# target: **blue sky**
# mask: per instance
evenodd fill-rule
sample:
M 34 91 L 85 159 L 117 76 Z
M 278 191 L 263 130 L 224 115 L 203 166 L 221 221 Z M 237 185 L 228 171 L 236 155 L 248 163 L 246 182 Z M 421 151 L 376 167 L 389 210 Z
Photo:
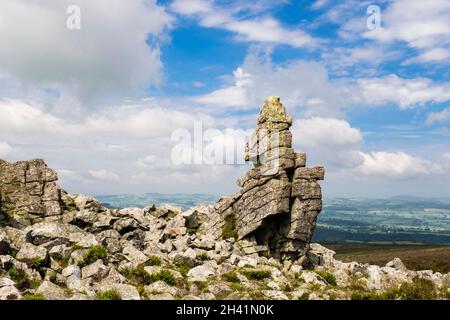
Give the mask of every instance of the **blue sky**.
M 101 194 L 159 192 L 199 192 L 228 194 L 236 190 L 235 180 L 248 169 L 250 165 L 176 165 L 171 157 L 174 145 L 172 133 L 183 128 L 192 131 L 195 121 L 201 121 L 205 130 L 216 130 L 215 136 L 204 142 L 208 146 L 223 146 L 243 139 L 244 131 L 254 128 L 258 111 L 267 96 L 278 95 L 294 118 L 293 131 L 296 150 L 308 152 L 309 165 L 325 164 L 327 175 L 322 185 L 325 196 L 355 196 L 378 197 L 402 194 L 426 196 L 449 196 L 450 160 L 450 3 L 444 0 L 338 1 L 327 0 L 296 1 L 130 0 L 79 0 L 45 1 L 5 0 L 0 13 L 0 41 L 5 44 L 0 53 L 0 157 L 10 161 L 41 157 L 57 170 L 62 184 L 69 192 Z M 66 26 L 68 5 L 79 5 L 81 26 L 80 30 L 69 30 Z M 372 4 L 379 8 L 378 25 L 374 29 L 367 26 L 374 16 L 366 11 Z

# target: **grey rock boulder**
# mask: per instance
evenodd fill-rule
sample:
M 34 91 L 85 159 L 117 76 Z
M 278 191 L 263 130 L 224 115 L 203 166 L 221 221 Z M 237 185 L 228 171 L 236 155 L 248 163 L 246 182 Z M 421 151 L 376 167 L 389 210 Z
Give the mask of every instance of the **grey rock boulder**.
M 25 263 L 30 267 L 37 267 L 35 268 L 46 266 L 48 262 L 48 252 L 44 247 L 40 246 L 36 246 L 30 243 L 26 243 L 19 251 L 16 256 L 16 259 Z
M 188 281 L 193 282 L 201 281 L 199 282 L 201 282 L 209 280 L 212 277 L 216 275 L 216 271 L 215 270 L 211 265 L 205 264 L 190 269 L 187 275 L 188 277 Z
M 103 261 L 100 259 L 95 262 L 82 268 L 81 273 L 82 275 L 82 279 L 92 278 L 93 280 L 98 281 L 99 281 L 107 276 L 110 269 L 110 267 L 104 265 Z
M 49 281 L 43 281 L 39 287 L 37 288 L 36 293 L 41 295 L 47 300 L 65 300 L 69 298 L 69 294 L 65 290 Z

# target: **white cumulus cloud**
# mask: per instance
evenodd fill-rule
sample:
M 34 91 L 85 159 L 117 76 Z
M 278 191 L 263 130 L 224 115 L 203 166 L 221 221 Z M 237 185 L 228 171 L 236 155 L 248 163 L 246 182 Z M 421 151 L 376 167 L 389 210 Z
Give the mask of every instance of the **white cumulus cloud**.
M 0 158 L 4 158 L 6 157 L 12 153 L 13 149 L 8 143 L 4 142 L 0 142 Z
M 450 100 L 450 84 L 445 82 L 443 83 L 434 83 L 431 79 L 425 78 L 404 79 L 392 73 L 391 75 L 379 78 L 370 78 L 358 79 L 357 81 L 362 101 L 369 104 L 379 105 L 391 102 L 399 105 L 400 108 L 407 108 L 431 102 L 444 102 Z
M 26 90 L 51 88 L 56 90 L 65 91 L 83 98 L 106 94 L 110 99 L 112 95 L 135 93 L 151 84 L 160 83 L 162 65 L 156 39 L 164 35 L 164 30 L 171 25 L 173 18 L 165 12 L 164 7 L 157 5 L 156 1 L 130 0 L 75 0 L 3 0 L 0 12 L 0 42 L 4 44 L 0 52 L 0 73 L 4 73 L 14 81 L 20 82 Z M 65 12 L 70 5 L 78 5 L 81 11 L 81 30 L 70 30 L 65 26 L 69 15 Z M 149 47 L 146 42 L 149 36 L 155 38 L 155 45 Z
M 296 48 L 315 45 L 317 41 L 305 31 L 298 28 L 288 28 L 284 26 L 277 20 L 270 16 L 258 17 L 248 17 L 248 13 L 252 9 L 251 5 L 244 5 L 244 3 L 239 3 L 234 6 L 222 6 L 212 1 L 196 0 L 192 1 L 176 0 L 172 3 L 171 7 L 176 13 L 197 18 L 201 26 L 213 28 L 220 28 L 235 33 L 238 40 L 250 42 L 259 42 L 273 44 L 286 44 Z M 244 17 L 239 16 L 244 11 Z
M 390 1 L 386 9 L 381 11 L 382 27 L 371 31 L 367 31 L 364 35 L 367 38 L 376 40 L 385 43 L 392 43 L 396 41 L 400 41 L 405 43 L 410 47 L 415 48 L 420 52 L 419 57 L 415 60 L 421 62 L 429 62 L 444 61 L 450 58 L 448 51 L 450 44 L 450 2 L 446 0 L 434 0 L 430 1 L 414 0 L 397 0 Z
M 117 181 L 121 178 L 115 173 L 104 169 L 101 169 L 97 170 L 89 170 L 88 172 L 91 177 L 95 179 L 111 181 Z
M 435 123 L 450 121 L 450 108 L 447 108 L 439 112 L 431 112 L 428 114 L 426 119 L 425 122 L 427 125 L 431 125 Z
M 361 153 L 364 160 L 361 166 L 356 169 L 364 175 L 369 175 L 394 177 L 407 177 L 419 174 L 428 174 L 438 169 L 435 164 L 428 160 L 413 156 L 404 152 L 388 152 L 382 151 L 380 152 Z
M 363 140 L 362 134 L 358 129 L 351 127 L 347 121 L 340 119 L 320 117 L 313 117 L 305 119 L 299 119 L 294 123 L 292 128 L 293 138 L 293 144 L 296 150 L 301 151 L 306 151 L 311 158 L 313 164 L 320 164 L 342 168 L 351 168 L 360 164 L 362 160 L 359 150 L 362 146 Z

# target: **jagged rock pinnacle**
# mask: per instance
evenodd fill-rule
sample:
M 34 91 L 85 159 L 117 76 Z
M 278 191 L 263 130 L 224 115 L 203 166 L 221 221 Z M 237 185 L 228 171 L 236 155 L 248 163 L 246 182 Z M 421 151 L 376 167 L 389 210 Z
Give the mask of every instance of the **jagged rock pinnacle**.
M 286 123 L 291 125 L 292 121 L 292 117 L 287 114 L 285 108 L 280 101 L 280 98 L 276 96 L 271 96 L 266 99 L 264 104 L 260 112 L 258 120 L 258 124 L 261 124 L 265 122 L 280 123 Z
M 275 257 L 284 260 L 298 260 L 305 256 L 315 227 L 316 219 L 322 208 L 321 189 L 317 181 L 324 179 L 324 167 L 306 168 L 306 155 L 302 153 L 295 153 L 292 147 L 292 135 L 289 129 L 292 123 L 292 117 L 288 115 L 279 97 L 272 96 L 267 98 L 261 109 L 257 127 L 254 134 L 246 146 L 245 159 L 253 162 L 255 167 L 238 180 L 238 185 L 242 188 L 240 192 L 231 197 L 221 199 L 216 205 L 208 224 L 208 228 L 217 239 L 224 236 L 223 230 L 230 230 L 229 221 L 234 221 L 235 234 L 244 252 L 248 254 L 258 253 Z

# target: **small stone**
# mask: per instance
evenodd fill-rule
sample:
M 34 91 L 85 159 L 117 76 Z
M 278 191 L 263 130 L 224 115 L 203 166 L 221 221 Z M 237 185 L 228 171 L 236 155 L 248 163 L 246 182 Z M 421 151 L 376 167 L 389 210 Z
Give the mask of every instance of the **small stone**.
M 49 281 L 45 280 L 41 284 L 36 291 L 36 294 L 40 294 L 47 300 L 65 300 L 69 297 L 65 290 L 56 285 Z
M 394 258 L 393 260 L 388 262 L 386 265 L 386 267 L 391 267 L 397 269 L 401 271 L 406 271 L 407 269 L 403 263 L 399 258 Z
M 104 265 L 102 260 L 100 259 L 95 262 L 87 266 L 82 268 L 82 279 L 91 278 L 97 281 L 98 281 L 106 277 L 110 269 L 110 267 Z
M 114 288 L 119 294 L 123 300 L 141 300 L 139 293 L 135 287 L 131 285 L 125 284 L 118 284 L 114 285 Z
M 58 245 L 53 247 L 49 250 L 49 254 L 50 256 L 60 260 L 64 259 L 71 253 L 71 249 L 65 245 Z
M 169 285 L 162 281 L 158 281 L 144 287 L 147 294 L 148 295 L 157 295 L 163 293 L 168 293 L 174 296 L 178 293 L 178 289 Z
M 164 294 L 159 294 L 150 296 L 149 299 L 152 300 L 175 300 L 174 296 L 169 293 L 162 293 Z
M 135 248 L 133 245 L 129 244 L 130 245 L 125 246 L 122 252 L 122 253 L 126 258 L 129 261 L 139 264 L 146 262 L 149 258 L 142 252 Z
M 19 251 L 16 256 L 17 260 L 24 262 L 30 267 L 35 267 L 37 268 L 45 266 L 48 262 L 48 254 L 47 250 L 43 247 L 33 245 L 27 242 Z
M 123 218 L 114 223 L 113 228 L 122 235 L 128 232 L 135 230 L 139 228 L 139 224 L 135 219 L 131 218 Z
M 188 280 L 191 282 L 203 281 L 207 281 L 210 278 L 216 275 L 216 273 L 214 269 L 208 265 L 200 265 L 189 270 L 188 275 Z
M 22 295 L 18 289 L 14 286 L 0 286 L 0 301 L 3 300 L 20 300 L 22 299 Z

